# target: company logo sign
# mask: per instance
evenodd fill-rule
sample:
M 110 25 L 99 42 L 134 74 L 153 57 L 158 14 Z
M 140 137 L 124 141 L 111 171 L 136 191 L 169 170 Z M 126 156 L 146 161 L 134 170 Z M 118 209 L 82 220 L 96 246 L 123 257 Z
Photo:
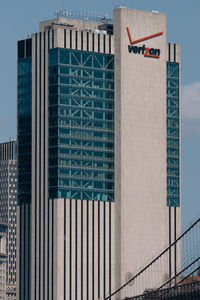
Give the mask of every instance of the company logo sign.
M 130 45 L 128 45 L 128 49 L 129 53 L 140 54 L 144 55 L 146 57 L 157 58 L 157 60 L 160 56 L 160 49 L 151 48 L 144 46 L 146 45 L 140 46 L 134 46 L 135 44 L 154 38 L 163 35 L 163 32 L 159 32 L 152 35 L 141 38 L 136 40 L 132 40 L 132 39 L 129 28 L 130 27 L 126 27 L 126 28 L 128 35 L 130 43 Z

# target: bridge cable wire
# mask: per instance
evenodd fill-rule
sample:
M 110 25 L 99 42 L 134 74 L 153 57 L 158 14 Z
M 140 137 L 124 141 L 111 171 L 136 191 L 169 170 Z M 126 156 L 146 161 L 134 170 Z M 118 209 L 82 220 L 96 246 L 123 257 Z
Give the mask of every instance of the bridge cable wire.
M 163 251 L 154 259 L 147 265 L 135 275 L 124 284 L 108 296 L 103 299 L 107 300 L 112 298 L 111 297 L 120 292 L 122 289 L 127 288 L 128 285 L 138 277 L 151 266 L 156 262 L 173 247 L 176 246 L 179 241 L 186 237 L 186 245 L 184 245 L 183 249 L 186 253 L 190 253 L 190 255 L 184 257 L 186 263 L 192 255 L 190 251 L 188 251 L 190 248 L 191 244 L 191 240 L 188 239 L 191 237 L 187 238 L 187 234 L 193 229 L 195 229 L 196 231 L 196 235 L 197 237 L 197 233 L 196 226 L 200 221 L 200 218 L 198 218 L 193 224 L 189 226 L 189 228 L 184 231 L 174 242 L 173 241 L 169 247 L 168 247 Z M 198 259 L 196 259 L 186 267 L 180 272 L 180 270 L 176 275 L 176 276 L 180 275 L 182 273 L 199 260 L 199 256 Z M 198 247 L 197 250 L 196 250 L 194 246 L 192 251 L 197 251 L 198 250 L 199 246 L 199 242 L 197 243 Z M 169 280 L 168 281 L 168 282 L 172 281 L 174 278 L 174 277 Z M 166 282 L 165 285 L 167 284 Z

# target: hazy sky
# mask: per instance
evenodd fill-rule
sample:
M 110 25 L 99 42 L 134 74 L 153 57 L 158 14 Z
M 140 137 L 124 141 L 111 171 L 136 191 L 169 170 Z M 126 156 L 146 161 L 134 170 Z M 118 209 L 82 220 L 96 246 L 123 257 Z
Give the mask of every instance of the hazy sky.
M 0 33 L 1 38 L 0 63 L 1 67 L 0 78 L 0 86 L 1 90 L 0 103 L 0 142 L 16 136 L 16 50 L 17 40 L 26 38 L 27 34 L 38 31 L 39 22 L 43 20 L 52 18 L 55 11 L 62 9 L 73 9 L 78 10 L 82 9 L 93 12 L 102 13 L 107 13 L 112 16 L 112 11 L 114 7 L 120 5 L 136 9 L 156 10 L 167 14 L 167 34 L 168 42 L 177 43 L 181 44 L 182 70 L 182 167 L 182 223 L 184 227 L 196 217 L 200 215 L 200 57 L 200 0 L 124 0 L 120 1 L 108 0 L 95 1 L 89 0 L 82 1 L 80 0 L 67 1 L 61 0 L 36 0 L 32 1 L 26 0 L 1 0 L 0 13 Z

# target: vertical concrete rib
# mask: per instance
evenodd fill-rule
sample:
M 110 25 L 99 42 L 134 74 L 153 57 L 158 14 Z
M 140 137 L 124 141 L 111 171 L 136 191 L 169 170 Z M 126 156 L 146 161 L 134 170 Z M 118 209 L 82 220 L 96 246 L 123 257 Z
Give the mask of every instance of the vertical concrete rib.
M 48 218 L 49 222 L 48 231 L 49 241 L 48 246 L 48 262 L 49 278 L 48 288 L 49 288 L 48 294 L 49 296 L 49 300 L 53 300 L 52 293 L 52 287 L 53 283 L 52 278 L 52 274 L 53 270 L 52 265 L 52 254 L 53 256 L 52 249 L 53 242 L 52 239 L 52 233 L 53 227 L 52 220 L 53 222 L 52 209 L 52 199 L 49 200 Z
M 41 32 L 40 37 L 40 254 L 39 252 L 40 258 L 40 299 L 44 299 L 44 292 L 43 288 L 44 282 L 44 259 L 45 259 L 43 254 L 44 246 L 44 32 Z
M 89 50 L 87 51 L 93 51 L 92 48 L 93 34 L 94 33 L 89 32 L 88 39 L 88 48 Z
M 68 199 L 66 199 L 66 234 L 65 238 L 66 248 L 66 260 L 65 271 L 66 275 L 65 284 L 65 300 L 70 299 L 69 294 L 70 276 L 69 278 L 70 262 L 70 200 Z
M 101 54 L 102 53 L 104 53 L 104 39 L 105 35 L 104 34 L 100 34 L 100 45 L 99 46 Z
M 40 126 L 40 67 L 39 69 L 40 63 L 40 38 L 39 34 L 35 34 L 37 35 L 37 43 L 36 47 L 37 51 L 36 60 L 36 65 L 37 63 L 36 70 L 37 77 L 36 84 L 36 95 L 37 95 L 35 100 L 36 106 L 35 117 L 36 115 L 36 151 L 35 155 L 36 167 L 36 176 L 35 180 L 36 198 L 35 200 L 36 204 L 36 257 L 36 272 L 35 276 L 36 284 L 36 300 L 39 300 L 39 294 L 40 276 L 39 272 L 40 264 L 39 260 L 40 242 L 39 238 L 40 226 L 40 192 L 39 188 L 40 184 L 40 164 L 39 160 L 40 146 L 40 134 L 39 130 Z
M 111 220 L 112 216 L 111 211 L 111 202 L 108 203 L 109 219 L 108 230 L 109 244 L 107 245 L 109 253 L 109 263 L 108 280 L 109 281 L 108 288 L 108 294 L 111 294 L 111 274 L 112 276 L 111 267 L 111 259 L 112 255 L 111 257 L 112 251 L 112 243 L 111 234 L 112 236 Z
M 35 248 L 36 234 L 35 225 L 36 219 L 35 221 L 36 214 L 35 199 L 36 195 L 35 190 L 35 176 L 36 178 L 35 169 L 35 158 L 34 160 L 36 153 L 36 130 L 35 123 L 36 119 L 35 114 L 36 114 L 35 109 L 35 101 L 36 93 L 35 84 L 36 74 L 36 70 L 35 66 L 36 66 L 35 60 L 36 54 L 36 35 L 33 35 L 32 38 L 32 178 L 31 176 L 32 184 L 32 192 L 31 207 L 32 225 L 31 232 L 32 230 L 31 240 L 32 238 L 31 245 L 32 251 L 31 256 L 32 254 L 31 267 L 31 278 L 32 276 L 31 285 L 32 296 L 34 300 L 35 298 L 35 269 L 36 253 Z
M 81 261 L 80 264 L 81 262 L 80 279 L 81 282 L 80 287 L 81 290 L 80 299 L 83 299 L 83 244 L 84 246 L 83 241 L 83 200 L 81 200 L 81 222 L 80 226 L 81 238 L 80 236 L 81 240 L 80 243 L 81 251 L 80 249 L 81 253 L 80 256 Z
M 74 244 L 75 260 L 75 267 L 74 265 L 75 273 L 75 300 L 77 300 L 77 280 L 78 266 L 77 262 L 78 264 L 77 257 L 78 251 L 77 247 L 78 243 L 78 223 L 77 219 L 78 215 L 77 208 L 77 199 L 74 200 L 75 204 L 75 239 L 74 243 L 75 245 Z
M 53 222 L 52 235 L 53 233 L 52 239 L 53 243 L 52 248 L 53 253 L 52 257 L 53 275 L 53 280 L 52 291 L 53 299 L 56 299 L 57 297 L 57 289 L 58 291 L 57 282 L 57 273 L 58 269 L 57 262 L 57 257 L 58 243 L 57 245 L 58 240 L 57 238 L 58 224 L 57 214 L 58 208 L 58 199 L 54 199 L 52 200 L 52 204 L 53 212 L 52 210 L 53 218 Z
M 83 235 L 83 269 L 83 299 L 87 299 L 87 248 L 88 250 L 87 245 L 87 201 L 83 201 Z
M 24 206 L 23 203 L 20 207 L 20 223 L 21 227 L 20 238 L 20 246 L 21 244 L 20 253 L 20 261 L 21 265 L 20 274 L 21 281 L 20 282 L 20 295 L 21 299 L 25 299 L 24 289 L 25 289 L 24 285 L 25 283 L 24 268 L 25 264 L 24 260 L 25 256 L 24 249 L 24 231 L 25 227 L 24 220 Z
M 76 205 L 75 207 L 76 202 L 73 198 L 71 201 L 72 205 L 71 222 L 71 288 L 72 286 L 71 293 L 71 299 L 74 300 L 75 298 L 75 278 L 76 270 L 75 272 L 76 264 L 76 250 L 75 246 L 76 234 L 75 230 L 76 218 Z
M 99 233 L 98 223 L 99 219 L 98 209 L 99 205 L 99 201 L 94 201 L 94 298 L 95 300 L 99 298 L 98 295 L 98 279 L 99 257 L 98 255 L 99 245 L 98 243 Z
M 92 299 L 94 300 L 94 296 L 95 284 L 94 275 L 95 265 L 94 267 L 95 259 L 94 255 L 95 253 L 95 238 L 94 219 L 95 218 L 94 214 L 95 210 L 94 209 L 95 201 L 92 201 L 92 237 L 91 235 L 92 243 Z
M 93 279 L 92 274 L 93 270 L 92 268 L 93 252 L 92 235 L 93 226 L 92 217 L 92 201 L 88 201 L 89 203 L 89 210 L 88 219 L 89 223 L 88 234 L 89 245 L 88 249 L 89 253 L 89 262 L 88 260 L 89 268 L 88 278 L 89 284 L 89 295 L 88 299 L 90 299 L 92 300 L 92 295 L 93 289 L 92 291 Z
M 81 31 L 77 31 L 77 50 L 81 50 Z
M 20 275 L 21 263 L 20 256 L 21 250 L 21 246 L 20 239 L 21 241 L 20 235 L 21 237 L 21 232 L 20 215 L 20 206 L 17 206 L 17 238 L 18 236 L 17 241 L 17 257 L 16 255 L 17 261 L 17 281 L 16 279 L 17 285 L 17 291 L 16 295 L 17 299 L 21 299 L 20 290 Z
M 106 295 L 106 204 L 104 201 L 103 206 L 103 296 L 105 299 Z
M 100 287 L 100 297 L 101 299 L 104 295 L 104 202 L 101 201 L 100 204 L 100 229 L 101 227 L 100 234 L 100 262 L 99 271 L 100 277 L 99 281 Z
M 64 299 L 64 284 L 63 286 L 64 278 L 64 213 L 65 215 L 64 208 L 64 199 L 56 199 L 55 202 L 56 211 L 55 212 L 55 223 L 56 221 L 55 228 L 55 240 L 56 250 L 54 254 L 55 260 L 55 286 L 56 288 L 55 295 L 54 299 Z
M 66 48 L 70 49 L 70 30 L 66 30 Z
M 24 277 L 25 290 L 24 295 L 25 295 L 25 299 L 28 299 L 29 297 L 29 258 L 30 260 L 29 253 L 30 250 L 29 245 L 29 208 L 29 204 L 24 204 L 24 264 L 25 268 Z
M 64 199 L 64 211 L 63 209 L 64 213 L 64 232 L 63 236 L 64 242 L 64 246 L 62 247 L 64 247 L 63 251 L 64 251 L 63 257 L 64 261 L 63 266 L 63 271 L 64 273 L 63 280 L 64 292 L 63 290 L 64 295 L 63 296 L 63 300 L 66 300 L 66 258 L 67 260 L 66 251 L 66 226 L 67 222 L 66 217 L 66 199 Z
M 45 271 L 44 286 L 45 284 L 44 293 L 44 300 L 49 300 L 48 293 L 48 286 L 49 282 L 48 280 L 49 274 L 48 265 L 49 267 L 48 260 L 48 246 L 49 248 L 48 239 L 49 239 L 48 230 L 49 225 L 48 220 L 49 209 L 48 192 L 48 32 L 45 32 L 44 35 L 44 215 L 43 213 L 44 219 L 44 238 L 45 236 L 44 243 L 44 261 L 45 265 L 44 269 Z
M 105 205 L 105 214 L 106 212 L 105 219 L 105 226 L 106 230 L 105 235 L 105 263 L 106 267 L 105 274 L 105 292 L 108 297 L 109 293 L 109 284 L 110 280 L 109 278 L 110 260 L 110 248 L 109 250 L 110 242 L 109 232 L 110 233 L 109 227 L 110 223 L 109 216 L 109 202 L 106 202 Z
M 81 32 L 83 33 L 83 50 L 86 51 L 87 51 L 87 32 L 83 32 L 85 31 Z
M 116 271 L 115 265 L 118 264 L 115 257 L 116 253 L 116 251 L 118 251 L 119 250 L 115 248 L 115 214 L 115 203 L 111 203 L 111 279 L 111 291 L 112 291 L 117 288 L 115 281 L 115 277 Z
M 76 245 L 77 249 L 77 300 L 81 299 L 82 284 L 81 280 L 82 266 L 82 226 L 81 228 L 82 222 L 82 202 L 81 200 L 77 200 L 77 247 Z
M 98 262 L 97 266 L 99 267 L 97 267 L 98 271 L 98 298 L 100 298 L 100 289 L 101 291 L 100 286 L 100 268 L 101 264 L 100 257 L 100 203 L 98 200 L 98 221 L 97 225 L 98 231 L 98 247 L 97 245 L 98 249 Z

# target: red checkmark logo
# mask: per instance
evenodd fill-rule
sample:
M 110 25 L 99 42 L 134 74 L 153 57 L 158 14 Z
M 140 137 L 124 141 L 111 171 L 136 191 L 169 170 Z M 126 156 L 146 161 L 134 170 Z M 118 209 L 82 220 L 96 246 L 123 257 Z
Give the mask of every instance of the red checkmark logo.
M 155 34 L 147 36 L 137 40 L 132 41 L 134 40 L 132 40 L 130 32 L 129 27 L 126 27 L 130 43 L 131 44 L 135 44 L 149 39 L 160 36 L 161 35 L 163 35 L 163 32 L 159 32 Z

